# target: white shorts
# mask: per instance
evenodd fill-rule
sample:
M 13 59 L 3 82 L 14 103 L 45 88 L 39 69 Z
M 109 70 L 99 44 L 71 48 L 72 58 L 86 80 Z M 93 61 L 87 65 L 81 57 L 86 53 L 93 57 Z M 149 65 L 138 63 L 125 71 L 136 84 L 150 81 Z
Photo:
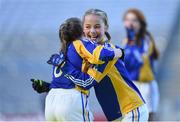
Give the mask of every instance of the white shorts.
M 47 121 L 93 121 L 93 116 L 89 109 L 88 96 L 74 89 L 63 89 L 59 88 L 57 89 L 51 89 L 48 94 L 46 98 L 45 107 L 45 117 Z
M 159 101 L 159 91 L 157 82 L 154 80 L 148 83 L 138 82 L 139 81 L 132 82 L 137 86 L 141 93 L 143 98 L 144 98 L 145 102 L 146 102 L 148 109 L 150 113 L 153 112 L 157 112 Z
M 114 121 L 127 122 L 143 122 L 141 121 L 145 122 L 148 122 L 148 118 L 149 114 L 147 107 L 147 105 L 145 104 L 133 110 L 122 117 Z

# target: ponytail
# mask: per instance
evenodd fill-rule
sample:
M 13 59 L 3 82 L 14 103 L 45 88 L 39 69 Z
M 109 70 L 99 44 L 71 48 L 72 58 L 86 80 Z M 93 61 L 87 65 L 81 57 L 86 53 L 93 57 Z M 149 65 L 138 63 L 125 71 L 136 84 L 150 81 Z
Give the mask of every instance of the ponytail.
M 111 40 L 111 36 L 110 35 L 106 30 L 105 34 L 108 40 L 110 41 Z
M 78 18 L 71 18 L 67 19 L 63 24 L 62 23 L 59 29 L 59 38 L 61 43 L 61 47 L 60 51 L 62 51 L 66 58 L 66 52 L 67 54 L 68 47 L 71 43 L 77 39 L 81 38 L 82 34 L 83 34 L 83 30 L 81 20 Z
M 153 46 L 153 53 L 152 54 L 154 59 L 157 60 L 159 58 L 159 54 L 160 55 L 158 50 L 155 44 L 155 41 L 152 35 L 149 31 L 146 31 L 147 36 L 149 37 L 151 42 L 152 42 Z

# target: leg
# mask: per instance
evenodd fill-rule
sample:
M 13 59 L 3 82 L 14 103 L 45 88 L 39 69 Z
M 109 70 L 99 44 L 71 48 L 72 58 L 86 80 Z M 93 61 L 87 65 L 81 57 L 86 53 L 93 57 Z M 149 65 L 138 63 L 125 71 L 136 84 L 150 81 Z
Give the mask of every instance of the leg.
M 149 115 L 148 121 L 155 121 L 156 119 L 156 113 L 152 112 L 150 112 Z
M 149 100 L 150 98 L 150 103 L 152 110 L 149 114 L 149 121 L 153 121 L 157 119 L 156 116 L 156 114 L 159 102 L 159 94 L 158 85 L 156 81 L 155 80 L 151 82 L 150 87 L 150 96 Z
M 55 114 L 56 120 L 59 121 L 93 121 L 92 115 L 90 111 L 88 109 L 88 97 L 82 93 L 74 89 L 68 89 L 61 91 L 63 92 L 63 96 L 59 96 L 56 101 Z
M 45 117 L 46 121 L 56 121 L 54 114 L 54 109 L 53 111 L 54 107 L 53 109 L 54 103 L 54 99 L 55 97 L 52 92 L 54 91 L 50 91 L 46 97 L 45 104 Z
M 147 122 L 148 120 L 148 110 L 146 104 L 143 105 L 133 110 L 125 115 L 121 118 L 120 118 L 115 121 L 126 122 L 142 122 L 140 121 Z

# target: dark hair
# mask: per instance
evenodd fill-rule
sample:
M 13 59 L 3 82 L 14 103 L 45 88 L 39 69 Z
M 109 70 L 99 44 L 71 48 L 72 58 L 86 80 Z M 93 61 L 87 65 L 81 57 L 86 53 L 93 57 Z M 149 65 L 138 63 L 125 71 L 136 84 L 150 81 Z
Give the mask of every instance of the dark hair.
M 148 36 L 152 42 L 153 46 L 153 53 L 152 54 L 154 59 L 157 60 L 158 59 L 160 54 L 158 49 L 157 48 L 155 44 L 155 41 L 151 33 L 147 31 L 148 32 L 146 32 Z
M 88 15 L 92 15 L 90 14 L 95 15 L 96 15 L 101 17 L 106 27 L 109 28 L 108 18 L 106 12 L 103 11 L 99 9 L 90 9 L 86 11 L 83 17 L 83 24 L 85 19 L 85 17 Z M 105 34 L 109 41 L 110 39 L 111 41 L 111 36 L 110 35 L 106 30 Z
M 59 32 L 59 36 L 61 43 L 61 47 L 60 51 L 62 51 L 65 56 L 66 56 L 68 45 L 69 47 L 69 44 L 77 39 L 81 38 L 81 37 L 83 33 L 82 23 L 80 19 L 78 18 L 72 17 L 74 18 L 71 18 L 67 19 L 64 23 L 60 25 Z
M 126 15 L 129 13 L 133 13 L 137 18 L 140 23 L 140 27 L 141 25 L 139 32 L 136 36 L 136 40 L 135 40 L 137 45 L 140 46 L 142 42 L 141 40 L 143 37 L 144 39 L 146 35 L 149 37 L 153 44 L 153 51 L 154 59 L 158 59 L 159 55 L 159 52 L 157 48 L 156 47 L 155 42 L 153 37 L 149 31 L 147 31 L 147 23 L 145 17 L 141 11 L 137 9 L 133 8 L 129 9 L 125 12 L 123 19 L 125 19 Z

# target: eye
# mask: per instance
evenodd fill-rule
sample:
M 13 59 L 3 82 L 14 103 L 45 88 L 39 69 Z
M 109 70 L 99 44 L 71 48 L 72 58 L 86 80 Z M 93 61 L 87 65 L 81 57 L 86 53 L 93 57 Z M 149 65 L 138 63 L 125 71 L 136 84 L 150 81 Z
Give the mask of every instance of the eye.
M 98 29 L 102 27 L 99 25 L 95 25 L 95 27 L 93 28 Z
M 90 26 L 85 26 L 85 29 L 90 29 Z
M 137 23 L 140 22 L 136 19 L 134 19 L 133 22 Z

